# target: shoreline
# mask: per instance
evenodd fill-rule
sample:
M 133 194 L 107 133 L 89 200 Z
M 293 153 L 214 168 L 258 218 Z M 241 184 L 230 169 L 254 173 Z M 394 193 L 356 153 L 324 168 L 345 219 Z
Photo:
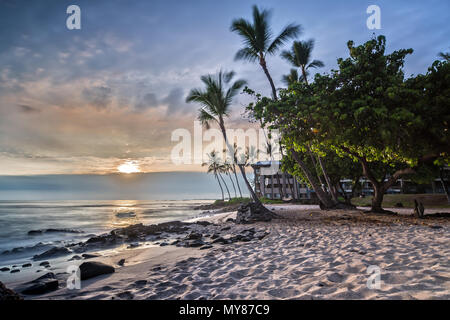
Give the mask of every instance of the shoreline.
M 411 213 L 411 209 L 392 209 L 401 213 L 401 217 L 365 213 L 359 210 L 351 211 L 320 211 L 317 206 L 300 206 L 287 204 L 267 206 L 284 217 L 268 223 L 257 223 L 249 225 L 237 225 L 226 220 L 235 218 L 236 212 L 217 213 L 184 221 L 198 229 L 206 243 L 212 242 L 207 232 L 218 230 L 225 235 L 235 235 L 252 228 L 258 233 L 268 233 L 263 239 L 252 238 L 248 241 L 238 241 L 227 243 L 215 243 L 203 250 L 198 247 L 181 247 L 170 245 L 119 250 L 102 256 L 75 262 L 98 261 L 115 267 L 115 273 L 81 281 L 82 290 L 70 290 L 64 287 L 65 274 L 59 275 L 60 289 L 38 296 L 24 296 L 27 299 L 256 299 L 450 299 L 450 251 L 448 247 L 450 224 L 448 217 L 435 217 L 431 215 L 422 220 L 405 215 Z M 369 265 L 377 265 L 386 272 L 381 278 L 384 282 L 383 290 L 371 290 L 366 287 L 366 270 Z M 20 289 L 22 281 L 6 283 L 9 288 Z M 426 213 L 450 211 L 443 209 L 429 209 Z M 122 259 L 126 259 L 123 267 L 116 264 Z

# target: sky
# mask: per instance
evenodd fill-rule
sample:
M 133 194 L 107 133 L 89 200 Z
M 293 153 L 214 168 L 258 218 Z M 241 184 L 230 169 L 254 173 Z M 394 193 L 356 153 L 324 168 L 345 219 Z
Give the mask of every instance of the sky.
M 186 0 L 142 1 L 101 0 L 91 1 L 72 0 L 20 1 L 0 0 L 0 175 L 103 174 L 116 172 L 118 166 L 130 161 L 138 165 L 142 172 L 197 171 L 205 170 L 199 165 L 175 165 L 169 156 L 176 143 L 171 141 L 171 133 L 178 128 L 192 129 L 199 105 L 184 103 L 190 89 L 201 86 L 200 76 L 223 69 L 235 71 L 238 77 L 246 79 L 250 88 L 270 96 L 270 86 L 258 65 L 233 60 L 234 55 L 241 46 L 240 38 L 229 31 L 231 21 L 238 17 L 250 18 L 252 4 L 273 10 L 272 29 L 275 34 L 291 21 L 302 25 L 301 40 L 316 39 L 313 58 L 322 60 L 326 65 L 316 72 L 325 73 L 336 67 L 336 58 L 348 56 L 346 44 L 349 39 L 359 44 L 371 39 L 373 32 L 387 36 L 388 52 L 402 48 L 413 48 L 415 53 L 407 58 L 405 69 L 407 75 L 425 73 L 440 51 L 449 51 L 449 21 L 450 4 L 448 0 L 436 1 L 327 1 L 323 0 L 307 1 Z M 241 116 L 248 98 L 241 93 L 234 103 L 227 125 L 232 128 L 246 128 L 253 125 Z M 282 87 L 281 76 L 289 72 L 290 66 L 276 55 L 268 58 L 268 67 L 277 86 Z M 81 30 L 67 30 L 67 7 L 73 3 L 81 7 Z M 368 30 L 366 8 L 373 3 L 381 8 L 381 30 Z

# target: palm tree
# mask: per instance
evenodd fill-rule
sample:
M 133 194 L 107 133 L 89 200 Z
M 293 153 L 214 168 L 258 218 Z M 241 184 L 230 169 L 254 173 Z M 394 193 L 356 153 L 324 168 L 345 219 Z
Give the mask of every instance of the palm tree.
M 304 76 L 300 76 L 300 78 L 296 69 L 291 69 L 289 74 L 287 75 L 283 75 L 282 80 L 283 83 L 288 87 L 294 83 L 302 81 L 303 77 Z
M 282 51 L 281 57 L 288 61 L 293 66 L 301 69 L 302 76 L 302 80 L 308 85 L 307 75 L 308 77 L 308 69 L 313 68 L 319 68 L 324 67 L 324 63 L 319 60 L 314 60 L 310 62 L 311 58 L 311 54 L 314 47 L 314 41 L 315 40 L 311 39 L 307 41 L 294 41 L 291 50 L 287 51 L 287 50 Z
M 218 172 L 217 170 L 218 175 L 221 179 L 224 185 L 225 185 L 226 191 L 227 191 L 229 200 L 231 200 L 231 197 L 230 192 L 226 183 L 224 179 L 221 174 L 222 173 L 224 173 L 224 167 L 222 163 L 220 166 L 219 164 Z
M 240 90 L 246 83 L 246 81 L 241 79 L 236 81 L 231 84 L 231 81 L 235 75 L 234 72 L 226 72 L 220 71 L 215 75 L 205 75 L 200 77 L 206 88 L 204 89 L 192 89 L 186 99 L 186 102 L 196 102 L 203 106 L 199 111 L 198 118 L 206 128 L 210 127 L 211 123 L 216 123 L 219 127 L 221 131 L 229 153 L 231 154 L 234 162 L 233 149 L 228 140 L 227 137 L 224 118 L 228 116 L 233 99 Z M 245 173 L 245 167 L 242 163 L 237 163 L 253 201 L 258 204 L 261 204 L 259 199 L 249 183 Z
M 230 154 L 232 154 L 233 159 L 231 165 L 230 163 L 231 170 L 234 175 L 240 196 L 240 198 L 242 198 L 242 194 L 236 171 L 235 163 L 237 163 L 237 154 L 239 150 L 237 149 L 239 149 L 236 142 L 234 142 L 232 149 L 231 151 L 230 149 Z
M 289 24 L 274 38 L 269 24 L 271 13 L 271 11 L 265 10 L 259 10 L 255 4 L 253 7 L 253 22 L 241 18 L 233 20 L 231 25 L 230 30 L 240 35 L 243 41 L 244 47 L 239 50 L 235 56 L 235 60 L 245 60 L 251 62 L 258 61 L 271 85 L 273 98 L 277 100 L 277 95 L 275 86 L 267 67 L 266 58 L 267 54 L 274 55 L 280 48 L 284 44 L 290 39 L 297 37 L 301 31 L 301 25 Z
M 219 159 L 218 159 L 215 151 L 214 150 L 209 154 L 207 154 L 209 159 L 208 158 L 208 162 L 206 162 L 202 163 L 202 166 L 208 166 L 207 174 L 208 173 L 213 173 L 218 183 L 221 190 L 222 197 L 222 201 L 224 201 L 224 193 L 223 188 L 218 177 L 218 174 L 220 166 Z
M 442 59 L 448 61 L 446 62 L 450 61 L 450 53 L 446 52 L 447 53 L 441 52 L 437 55 Z
M 231 163 L 227 162 L 226 161 L 223 165 L 223 173 L 227 176 L 228 176 L 230 180 L 234 191 L 235 197 L 236 199 L 237 197 L 237 193 L 236 188 L 231 175 L 233 172 L 233 166 Z M 223 151 L 226 152 L 226 150 Z
M 281 53 L 281 57 L 288 61 L 295 67 L 300 68 L 302 75 L 300 81 L 304 81 L 307 86 L 308 84 L 308 69 L 313 68 L 317 68 L 324 67 L 324 63 L 319 60 L 315 60 L 311 61 L 311 55 L 314 48 L 314 41 L 315 40 L 311 39 L 307 41 L 294 41 L 292 47 L 289 51 L 285 50 Z M 337 196 L 333 189 L 322 158 L 318 155 L 318 160 L 330 193 L 335 201 L 337 201 Z M 309 151 L 314 164 L 315 161 L 311 151 Z M 319 179 L 320 181 L 320 174 Z
M 219 174 L 222 173 L 227 176 L 229 177 L 228 172 L 228 164 L 226 163 L 222 163 L 219 168 Z M 225 182 L 225 186 L 227 189 L 228 197 L 231 201 L 231 197 L 230 190 L 228 188 L 227 184 L 226 184 L 224 179 L 222 178 L 224 184 Z M 236 196 L 236 189 L 234 189 L 234 193 Z M 232 179 L 231 182 L 233 184 L 233 188 L 234 188 L 234 184 Z

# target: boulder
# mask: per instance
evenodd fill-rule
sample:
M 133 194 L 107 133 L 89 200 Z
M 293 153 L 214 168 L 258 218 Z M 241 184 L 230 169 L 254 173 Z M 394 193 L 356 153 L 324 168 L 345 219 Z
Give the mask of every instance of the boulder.
M 72 252 L 70 250 L 64 247 L 54 247 L 50 249 L 41 254 L 40 254 L 33 256 L 33 260 L 41 260 L 45 259 L 52 258 L 69 254 Z
M 196 239 L 192 240 L 188 240 L 184 241 L 184 247 L 200 247 L 204 245 L 205 243 L 200 239 Z
M 238 209 L 236 220 L 236 224 L 248 224 L 260 221 L 265 222 L 270 221 L 278 216 L 266 208 L 262 205 L 254 203 L 249 203 L 247 204 L 242 204 Z
M 94 262 L 85 262 L 80 265 L 80 274 L 81 280 L 84 280 L 106 274 L 110 274 L 115 272 L 115 268 L 109 265 L 100 262 L 96 262 L 92 261 Z
M 202 234 L 200 233 L 194 232 L 192 232 L 186 236 L 186 240 L 193 240 L 200 239 L 202 238 Z
M 0 301 L 11 300 L 23 300 L 23 298 L 18 294 L 12 290 L 8 288 L 1 282 L 0 283 Z
M 93 254 L 82 254 L 82 257 L 85 259 L 87 259 L 99 257 L 99 255 Z
M 2 267 L 0 270 L 2 272 L 10 271 L 10 268 L 6 267 Z
M 53 273 L 48 273 L 28 283 L 30 286 L 24 289 L 21 293 L 27 295 L 38 295 L 47 293 L 58 289 L 59 285 L 58 281 Z
M 123 266 L 125 263 L 125 259 L 120 259 L 122 260 L 119 260 L 117 264 L 120 266 Z

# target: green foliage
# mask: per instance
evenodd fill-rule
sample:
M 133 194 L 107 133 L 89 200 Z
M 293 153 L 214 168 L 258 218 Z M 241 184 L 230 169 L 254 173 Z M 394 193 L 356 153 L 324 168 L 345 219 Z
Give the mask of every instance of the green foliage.
M 230 30 L 236 33 L 241 37 L 243 44 L 243 48 L 236 53 L 235 60 L 245 60 L 250 62 L 254 62 L 263 58 L 268 54 L 272 55 L 276 53 L 285 42 L 299 35 L 301 31 L 301 26 L 294 24 L 287 24 L 277 36 L 273 36 L 270 26 L 271 11 L 267 10 L 260 10 L 255 4 L 252 8 L 253 14 L 253 21 L 251 22 L 242 18 L 233 20 Z
M 435 61 L 426 74 L 406 79 L 402 70 L 406 56 L 412 53 L 413 49 L 404 49 L 385 54 L 386 41 L 382 35 L 356 47 L 352 41 L 347 42 L 350 55 L 347 59 L 338 59 L 338 68 L 327 75 L 316 74 L 314 82 L 308 85 L 303 83 L 295 83 L 285 90 L 281 90 L 278 101 L 263 97 L 258 99 L 256 103 L 248 106 L 249 112 L 271 128 L 280 129 L 283 136 L 282 142 L 287 151 L 291 148 L 303 154 L 310 148 L 315 154 L 330 155 L 332 151 L 339 157 L 366 161 L 371 172 L 381 181 L 385 176 L 406 168 L 418 168 L 426 164 L 442 165 L 449 163 L 450 139 L 448 127 L 450 120 L 450 66 L 448 62 Z M 297 176 L 302 176 L 288 156 L 286 163 Z M 342 170 L 352 169 L 351 163 L 342 163 Z M 330 165 L 339 164 L 339 159 L 332 155 Z M 334 167 L 331 171 L 339 171 Z

